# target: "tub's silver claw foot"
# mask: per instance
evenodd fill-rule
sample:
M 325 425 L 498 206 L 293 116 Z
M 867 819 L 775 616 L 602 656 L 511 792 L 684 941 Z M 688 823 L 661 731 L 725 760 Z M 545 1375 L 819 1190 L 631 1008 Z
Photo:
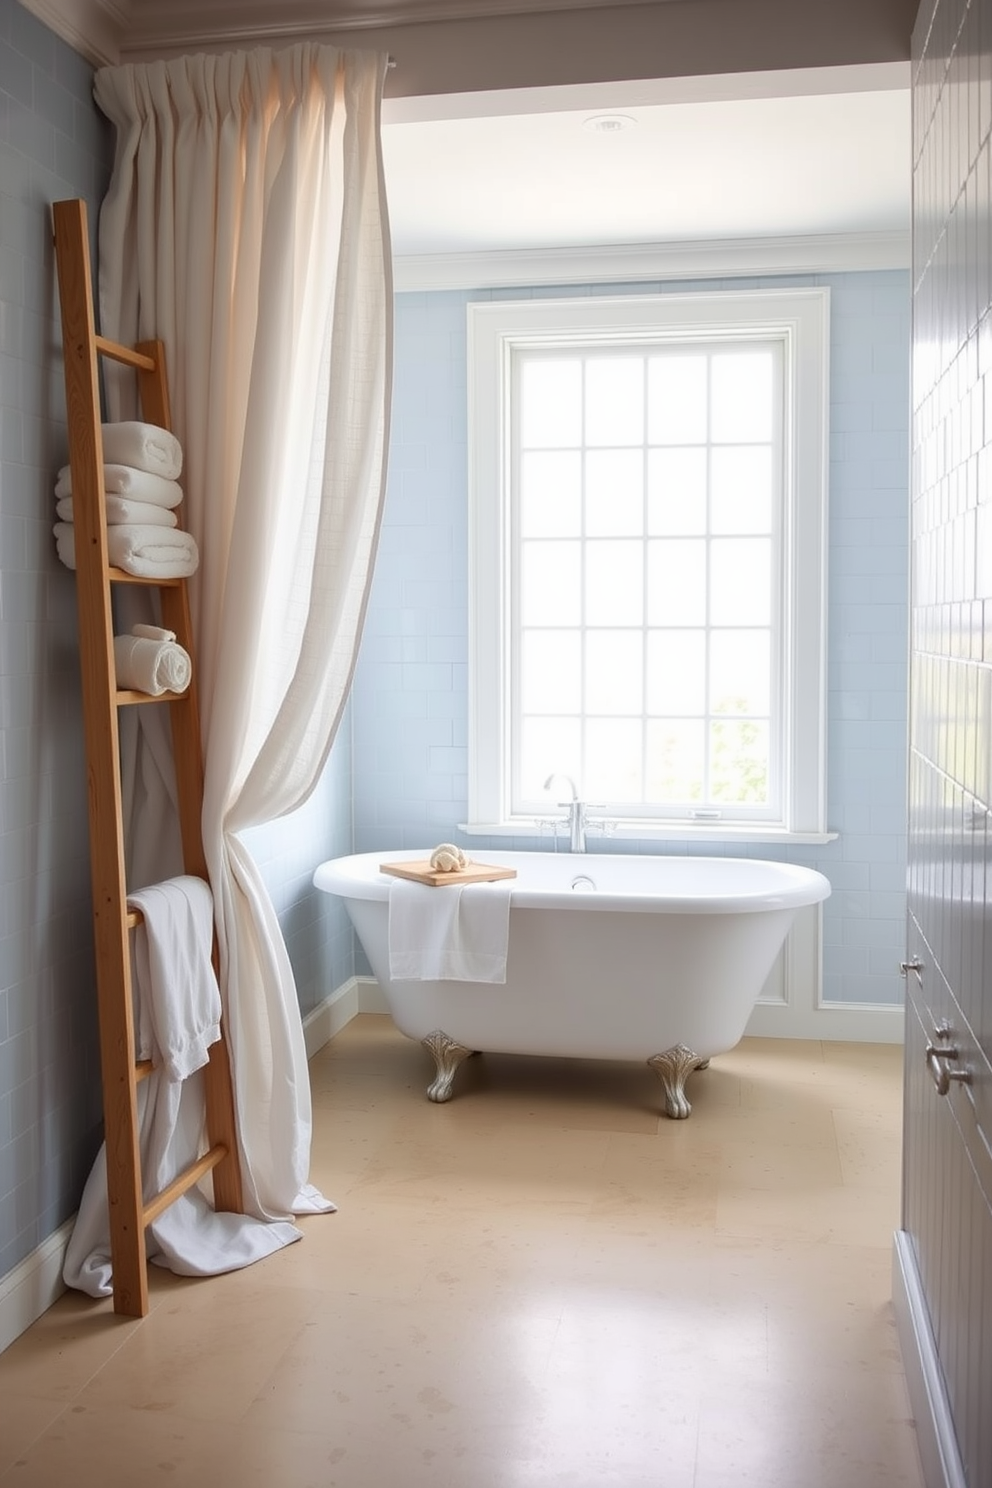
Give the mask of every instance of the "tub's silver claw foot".
M 450 1099 L 454 1076 L 461 1063 L 474 1052 L 456 1042 L 441 1030 L 436 1030 L 421 1040 L 422 1044 L 430 1051 L 434 1058 L 436 1067 L 436 1075 L 427 1092 L 428 1097 L 432 1102 L 442 1103 Z
M 704 1068 L 709 1061 L 701 1059 L 683 1044 L 679 1043 L 671 1049 L 649 1058 L 647 1062 L 658 1074 L 664 1087 L 666 1115 L 673 1119 L 684 1119 L 690 1115 L 691 1106 L 685 1095 L 685 1083 L 688 1075 L 698 1068 Z

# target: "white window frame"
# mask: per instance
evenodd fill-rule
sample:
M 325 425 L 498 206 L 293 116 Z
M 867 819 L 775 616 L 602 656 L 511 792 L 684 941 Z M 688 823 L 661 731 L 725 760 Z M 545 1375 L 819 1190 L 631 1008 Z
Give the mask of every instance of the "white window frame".
M 617 835 L 640 839 L 828 841 L 825 817 L 826 712 L 825 701 L 827 501 L 828 482 L 829 288 L 478 302 L 468 305 L 469 525 L 469 820 L 462 829 L 488 835 L 534 836 L 540 830 L 537 817 L 514 816 L 510 808 L 509 629 L 509 490 L 511 443 L 508 419 L 512 357 L 517 348 L 615 343 L 753 338 L 782 341 L 784 361 L 785 429 L 783 536 L 786 575 L 783 672 L 792 702 L 786 709 L 781 820 L 763 821 L 634 818 L 616 824 Z

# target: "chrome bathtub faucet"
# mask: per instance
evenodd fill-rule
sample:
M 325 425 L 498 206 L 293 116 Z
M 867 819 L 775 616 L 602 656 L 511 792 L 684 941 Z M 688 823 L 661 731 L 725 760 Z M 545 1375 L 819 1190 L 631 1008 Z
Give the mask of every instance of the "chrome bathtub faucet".
M 587 814 L 588 805 L 580 800 L 576 785 L 571 776 L 556 773 L 551 773 L 544 783 L 544 789 L 548 791 L 556 780 L 564 781 L 571 790 L 571 799 L 557 804 L 568 811 L 567 821 L 569 830 L 569 848 L 572 853 L 584 853 L 586 849 L 586 830 L 598 824 L 590 822 Z

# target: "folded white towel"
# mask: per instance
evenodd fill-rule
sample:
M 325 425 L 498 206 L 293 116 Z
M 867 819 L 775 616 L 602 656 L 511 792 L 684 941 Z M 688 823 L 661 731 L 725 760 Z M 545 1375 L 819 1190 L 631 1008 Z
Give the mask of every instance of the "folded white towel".
M 183 501 L 183 491 L 176 481 L 123 464 L 107 463 L 103 466 L 103 484 L 106 493 L 144 502 L 168 509 L 177 507 Z M 55 488 L 55 498 L 60 499 L 72 496 L 71 466 L 65 465 L 59 470 Z
M 211 958 L 213 935 L 213 902 L 210 887 L 200 878 L 183 875 L 129 894 L 128 907 L 142 911 L 143 922 L 134 933 L 134 953 L 137 1056 L 161 1065 L 168 1081 L 181 1081 L 208 1062 L 208 1048 L 220 1038 L 221 997 Z
M 474 885 L 433 887 L 395 878 L 389 888 L 388 927 L 390 978 L 396 980 L 452 980 L 505 983 L 508 940 L 511 885 L 509 880 Z
M 198 567 L 198 551 L 193 537 L 183 530 L 127 524 L 121 524 L 107 527 L 108 555 L 110 563 L 137 577 L 160 579 L 189 577 Z M 56 538 L 58 555 L 62 562 L 72 570 L 76 567 L 74 523 L 56 523 L 53 529 Z
M 102 439 L 104 459 L 107 463 L 130 466 L 142 471 L 155 474 L 166 480 L 176 480 L 181 473 L 183 460 L 182 448 L 177 438 L 169 431 L 150 423 L 135 420 L 102 424 Z
M 175 512 L 162 506 L 109 493 L 104 495 L 107 526 L 131 523 L 141 525 L 174 528 L 179 524 Z M 65 496 L 57 502 L 56 511 L 60 521 L 70 523 L 74 520 L 73 497 Z
M 191 658 L 185 649 L 177 644 L 174 632 L 151 626 L 136 626 L 131 634 L 114 636 L 115 673 L 118 688 L 136 690 L 156 697 L 167 691 L 182 692 L 188 687 L 192 672 Z

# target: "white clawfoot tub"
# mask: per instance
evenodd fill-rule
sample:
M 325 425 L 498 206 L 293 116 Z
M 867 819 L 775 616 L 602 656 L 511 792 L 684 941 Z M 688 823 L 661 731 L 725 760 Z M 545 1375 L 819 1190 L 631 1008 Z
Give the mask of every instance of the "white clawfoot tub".
M 454 981 L 392 981 L 389 976 L 388 905 L 391 879 L 380 872 L 379 863 L 424 858 L 421 851 L 359 854 L 327 861 L 313 874 L 316 888 L 341 896 L 398 1028 L 432 1050 L 438 1073 L 427 1094 L 436 1101 L 447 1100 L 458 1064 L 475 1051 L 647 1061 L 662 1077 L 667 1115 L 680 1118 L 690 1114 L 684 1087 L 688 1074 L 737 1044 L 798 909 L 829 897 L 830 885 L 822 875 L 804 867 L 762 860 L 665 856 L 484 852 L 484 863 L 513 867 L 506 984 Z

